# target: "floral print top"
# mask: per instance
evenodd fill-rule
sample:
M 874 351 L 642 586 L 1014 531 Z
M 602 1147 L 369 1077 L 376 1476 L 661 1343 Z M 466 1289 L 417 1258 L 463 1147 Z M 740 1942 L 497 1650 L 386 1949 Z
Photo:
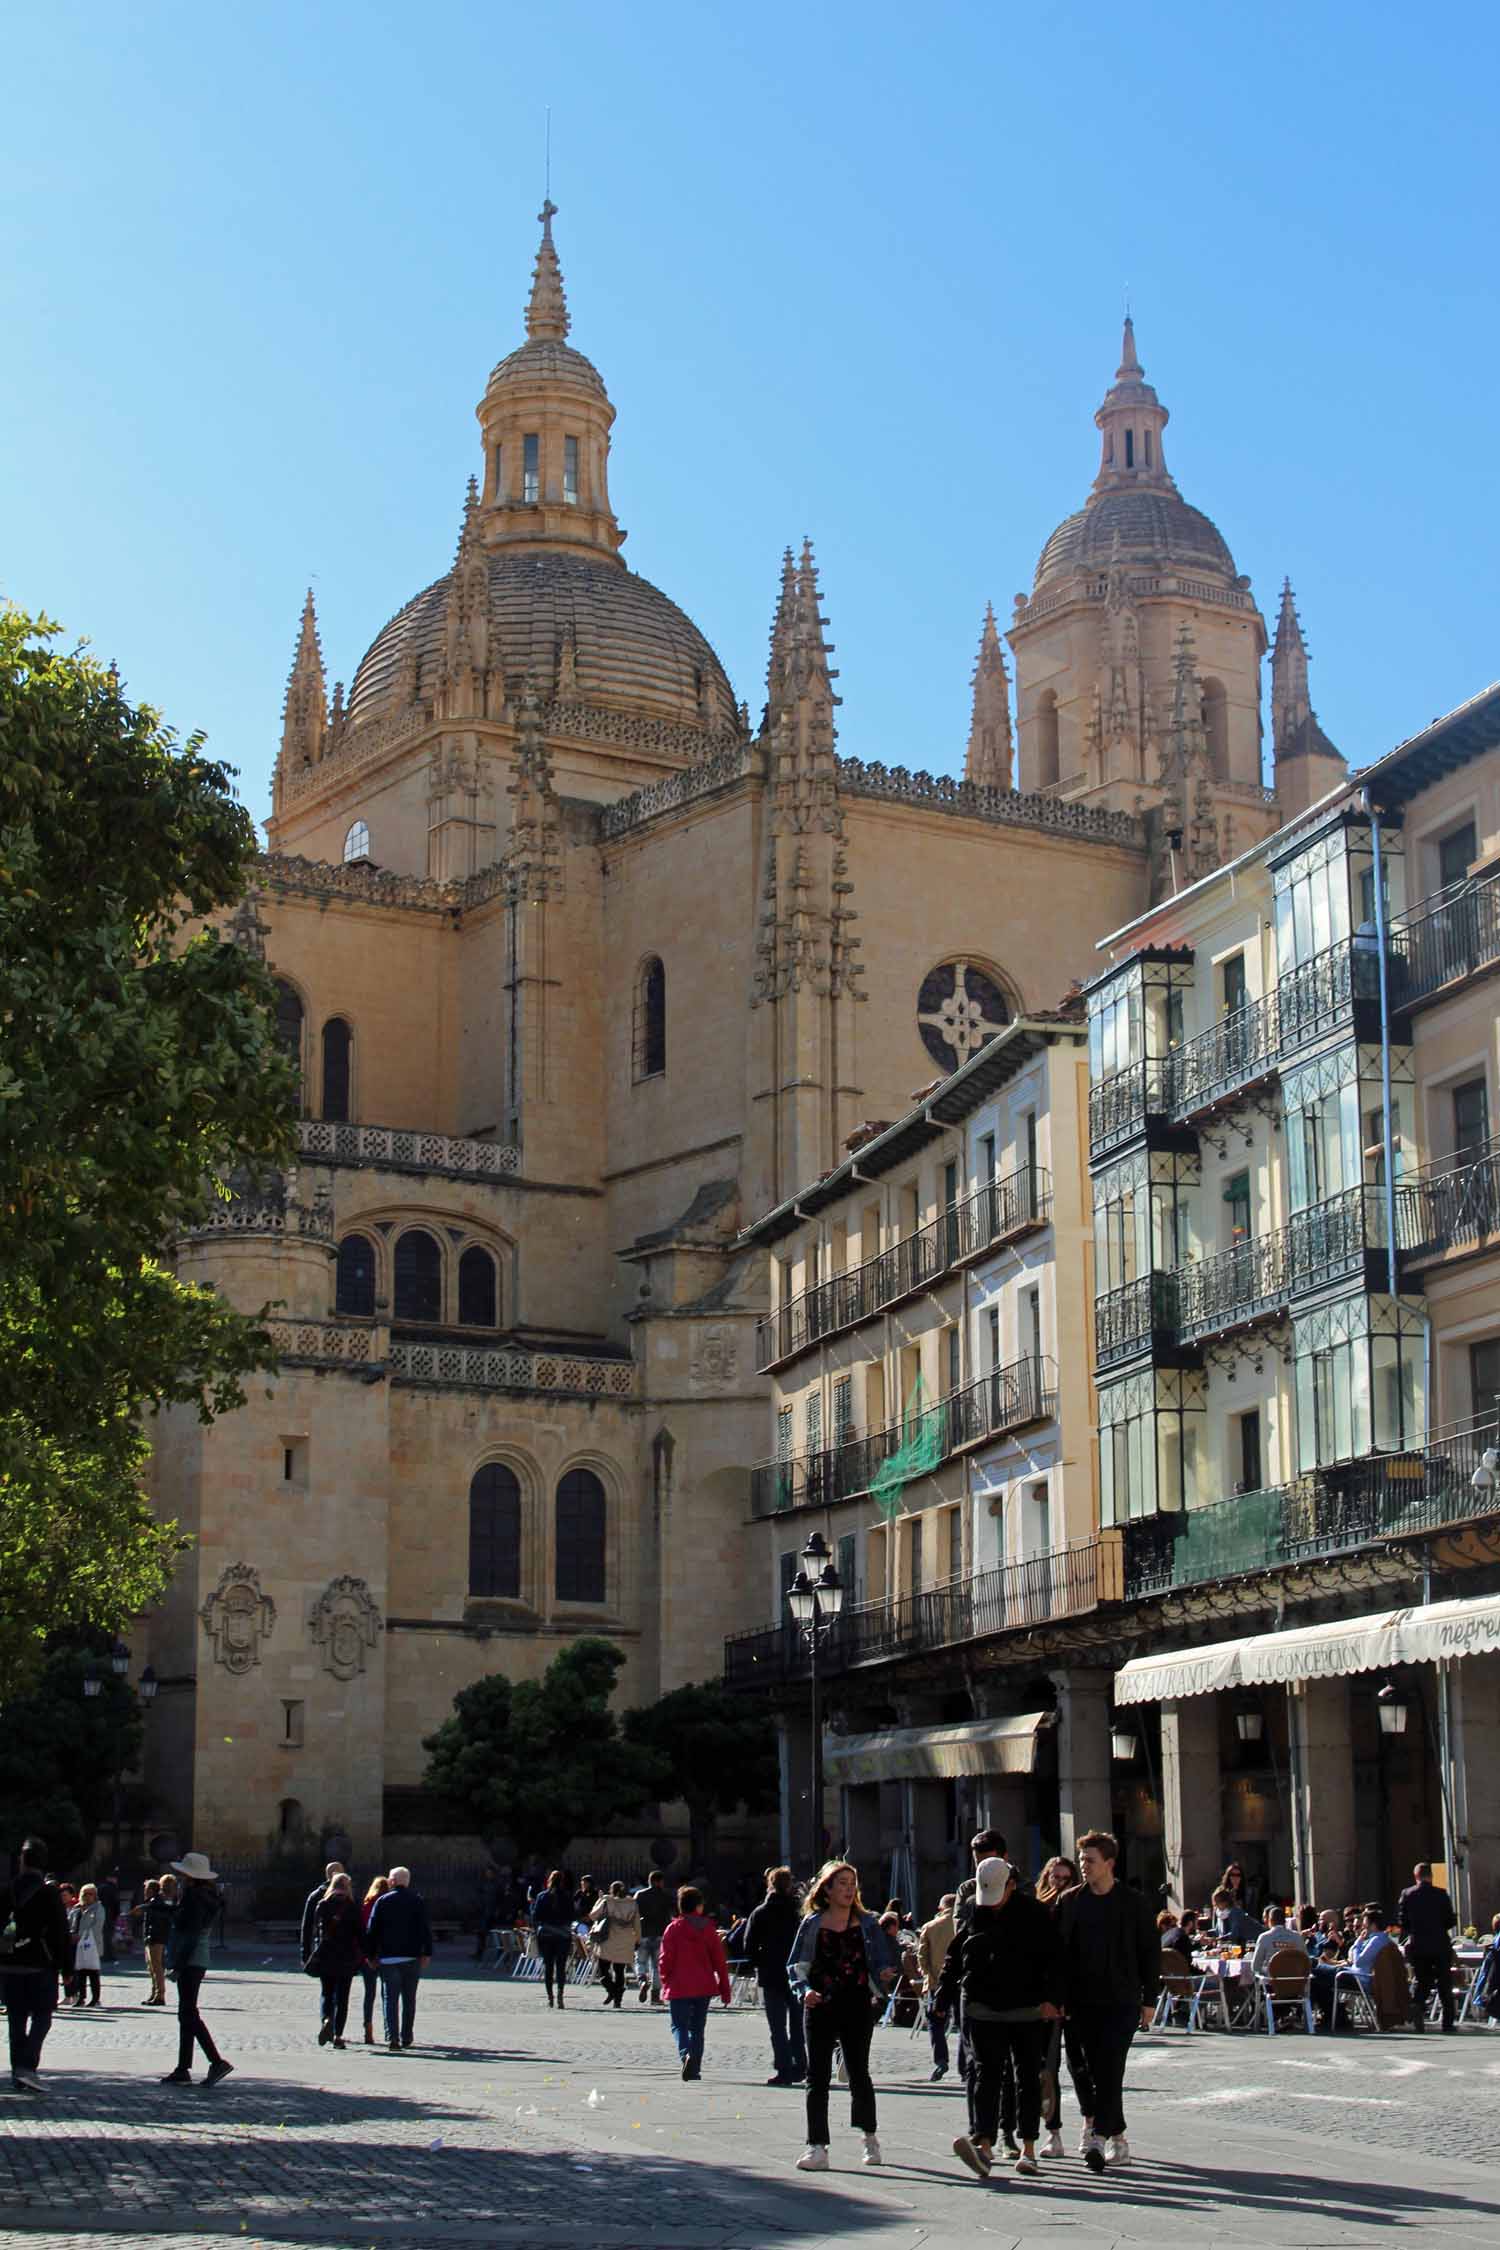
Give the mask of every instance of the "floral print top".
M 852 1915 L 848 1925 L 842 1933 L 824 1925 L 819 1930 L 816 1952 L 808 1980 L 811 1989 L 828 2000 L 856 1994 L 869 1995 L 870 1977 L 861 1927 L 857 1917 Z

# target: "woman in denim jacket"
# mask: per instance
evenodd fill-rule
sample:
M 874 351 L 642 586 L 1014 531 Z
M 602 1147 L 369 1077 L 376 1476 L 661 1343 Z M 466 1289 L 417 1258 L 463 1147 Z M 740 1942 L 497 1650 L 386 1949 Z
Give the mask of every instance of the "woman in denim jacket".
M 796 2164 L 805 2171 L 828 2170 L 828 2103 L 835 2047 L 842 2049 L 851 2095 L 851 2123 L 864 2137 L 863 2164 L 873 2167 L 881 2162 L 874 2090 L 869 2068 L 869 2051 L 882 1991 L 899 1972 L 899 1953 L 860 1898 L 857 1871 L 847 1862 L 827 1862 L 808 1893 L 802 1921 L 787 1964 L 788 1979 L 803 2007 L 808 2068 L 806 2149 Z

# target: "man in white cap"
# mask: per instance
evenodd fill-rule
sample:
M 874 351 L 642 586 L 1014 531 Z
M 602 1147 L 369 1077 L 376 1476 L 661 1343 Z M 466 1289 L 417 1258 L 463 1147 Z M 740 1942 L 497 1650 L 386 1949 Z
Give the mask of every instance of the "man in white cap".
M 961 1996 L 967 2041 L 973 2061 L 971 2130 L 953 2140 L 954 2153 L 982 2179 L 990 2176 L 1001 2119 L 1001 2082 L 1008 2066 L 1014 2075 L 1020 2142 L 1014 2168 L 1021 2177 L 1037 2176 L 1036 2141 L 1041 2119 L 1041 2075 L 1047 2024 L 1061 2014 L 1064 1969 L 1055 1921 L 1049 1910 L 1020 1888 L 1014 1867 L 1004 1857 L 990 1856 L 976 1867 L 973 1915 L 950 1945 L 938 1986 L 937 2002 L 946 2013 Z

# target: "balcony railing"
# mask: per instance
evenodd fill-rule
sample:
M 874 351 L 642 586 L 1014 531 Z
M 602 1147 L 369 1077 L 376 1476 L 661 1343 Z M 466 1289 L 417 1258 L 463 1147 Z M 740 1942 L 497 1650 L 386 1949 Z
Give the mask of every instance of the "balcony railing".
M 1167 1060 L 1157 1059 L 1134 1062 L 1092 1084 L 1089 1097 L 1089 1136 L 1093 1156 L 1143 1131 L 1149 1116 L 1165 1114 L 1169 1106 Z
M 820 1673 L 829 1674 L 1011 1632 L 1027 1630 L 1095 1609 L 1099 1599 L 1099 1541 L 1088 1540 L 1014 1564 L 997 1566 L 899 1599 L 866 1603 L 844 1610 L 820 1650 Z M 729 1686 L 770 1688 L 807 1676 L 810 1661 L 803 1635 L 787 1623 L 735 1635 L 725 1642 L 725 1679 Z
M 1249 1002 L 1173 1052 L 1167 1062 L 1167 1106 L 1174 1119 L 1186 1120 L 1274 1071 L 1280 1042 L 1278 997 L 1274 991 L 1263 998 Z
M 1027 1357 L 986 1374 L 927 1409 L 863 1436 L 851 1436 L 833 1446 L 759 1464 L 751 1472 L 751 1515 L 762 1517 L 801 1507 L 823 1507 L 868 1493 L 882 1466 L 908 1444 L 922 1464 L 912 1475 L 926 1474 L 948 1456 L 972 1444 L 1051 1417 L 1056 1413 L 1056 1371 L 1050 1359 Z
M 1179 1324 L 1177 1272 L 1156 1269 L 1095 1300 L 1096 1359 L 1100 1370 L 1149 1350 L 1156 1339 L 1175 1340 Z
M 1243 1240 L 1217 1255 L 1187 1263 L 1177 1270 L 1179 1335 L 1185 1341 L 1263 1319 L 1283 1308 L 1287 1298 L 1287 1230 L 1279 1229 Z
M 1467 880 L 1421 903 L 1396 924 L 1392 935 L 1402 957 L 1401 988 L 1405 1002 L 1418 1001 L 1476 970 L 1500 962 L 1500 881 L 1494 876 Z
M 1377 944 L 1372 934 L 1368 939 L 1357 937 L 1340 941 L 1280 976 L 1276 989 L 1278 1051 L 1284 1056 L 1316 1039 L 1346 1027 L 1351 1021 L 1356 1003 L 1379 1002 L 1379 960 Z
M 1500 1139 L 1475 1150 L 1463 1152 L 1444 1166 L 1406 1178 L 1398 1186 L 1398 1239 L 1403 1249 L 1415 1255 L 1429 1255 L 1449 1249 L 1475 1247 L 1500 1234 Z
M 807 1288 L 757 1325 L 757 1366 L 762 1372 L 840 1330 L 850 1327 L 925 1287 L 955 1264 L 1051 1219 L 1052 1177 L 1045 1168 L 1027 1165 L 986 1184 L 904 1238 L 851 1269 Z
M 1125 1592 L 1126 1600 L 1288 1565 L 1301 1564 L 1395 1538 L 1417 1536 L 1500 1513 L 1500 1489 L 1492 1484 L 1475 1489 L 1472 1478 L 1485 1449 L 1498 1441 L 1493 1415 L 1430 1441 L 1426 1448 L 1381 1455 L 1318 1470 L 1287 1485 L 1239 1495 L 1174 1517 L 1157 1517 L 1126 1527 Z

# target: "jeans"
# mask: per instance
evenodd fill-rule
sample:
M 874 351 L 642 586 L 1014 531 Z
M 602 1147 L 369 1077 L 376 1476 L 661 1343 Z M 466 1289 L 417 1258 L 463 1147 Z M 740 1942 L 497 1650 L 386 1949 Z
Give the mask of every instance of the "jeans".
M 841 2047 L 849 2084 L 852 2127 L 870 2134 L 877 2130 L 876 2101 L 869 2066 L 869 2056 L 874 2027 L 871 1998 L 862 1992 L 836 2000 L 823 2000 L 805 2011 L 804 2028 L 808 2061 L 807 2144 L 826 2148 L 829 2144 L 829 2096 L 835 2046 Z
M 6 1973 L 3 1982 L 9 2041 L 10 2066 L 13 2077 L 20 2070 L 36 2070 L 57 2003 L 58 1991 L 56 1975 L 46 1970 Z
M 367 1966 L 362 1970 L 363 1996 L 362 2014 L 364 2027 L 367 2032 L 373 2029 L 375 1998 L 379 1982 L 379 1973 L 377 1969 Z
M 571 1934 L 554 1935 L 544 1931 L 536 1939 L 543 1966 L 546 1989 L 550 2001 L 553 1995 L 555 1983 L 558 2004 L 562 2005 L 569 1967 L 573 1954 L 573 1940 Z
M 672 1998 L 669 2003 L 670 2023 L 680 2059 L 696 2073 L 701 2065 L 706 2024 L 711 1996 Z
M 414 1960 L 380 1964 L 384 2024 L 387 2045 L 409 2046 L 412 2042 L 416 1997 L 422 1971 L 420 1961 Z
M 321 2021 L 331 2027 L 333 2036 L 340 2039 L 344 2036 L 353 1981 L 353 1970 L 331 1975 L 324 1974 L 321 1979 Z
M 653 2000 L 660 2000 L 659 1969 L 660 1940 L 644 1939 L 636 1947 L 635 1968 L 638 1985 L 643 1993 L 649 1985 Z
M 1441 2003 L 1444 2030 L 1453 2030 L 1456 2015 L 1452 1973 L 1452 1954 L 1446 1950 L 1440 1954 L 1412 1954 L 1411 1969 L 1413 1983 L 1412 2022 L 1419 2027 L 1425 2025 L 1427 2006 L 1435 1986 Z
M 165 2002 L 165 1943 L 153 1941 L 144 1946 L 151 1988 L 149 1997 L 154 2001 Z
M 1068 2017 L 1066 2038 L 1068 2061 L 1082 2115 L 1092 2120 L 1093 2133 L 1105 2138 L 1123 2135 L 1126 2129 L 1123 2108 L 1123 2081 L 1129 2049 L 1140 2020 L 1138 2007 L 1075 2007 Z
M 1013 2126 L 1022 2141 L 1034 2141 L 1040 2127 L 1042 2058 L 1045 2050 L 1047 2026 L 1040 2022 L 1002 2023 L 970 2016 L 966 2030 L 973 2062 L 974 2137 L 993 2145 L 1001 2130 L 1002 2097 L 1008 2080 L 1013 2089 L 1016 2113 Z
M 207 2060 L 212 2064 L 221 2058 L 198 2008 L 198 1997 L 206 1972 L 205 1967 L 184 1965 L 177 1969 L 178 2003 L 177 2011 L 179 2039 L 177 2069 L 186 2073 L 191 2067 L 195 2043 L 200 2046 Z
M 803 2022 L 804 2011 L 799 1997 L 793 1994 L 784 1971 L 772 1971 L 772 1981 L 762 1986 L 762 2000 L 771 2038 L 774 2070 L 779 2078 L 800 2080 L 806 2077 L 807 2062 Z
M 947 2017 L 936 2010 L 929 2001 L 927 2011 L 927 2025 L 934 2068 L 946 2073 L 950 2066 L 950 2058 L 947 2034 Z

